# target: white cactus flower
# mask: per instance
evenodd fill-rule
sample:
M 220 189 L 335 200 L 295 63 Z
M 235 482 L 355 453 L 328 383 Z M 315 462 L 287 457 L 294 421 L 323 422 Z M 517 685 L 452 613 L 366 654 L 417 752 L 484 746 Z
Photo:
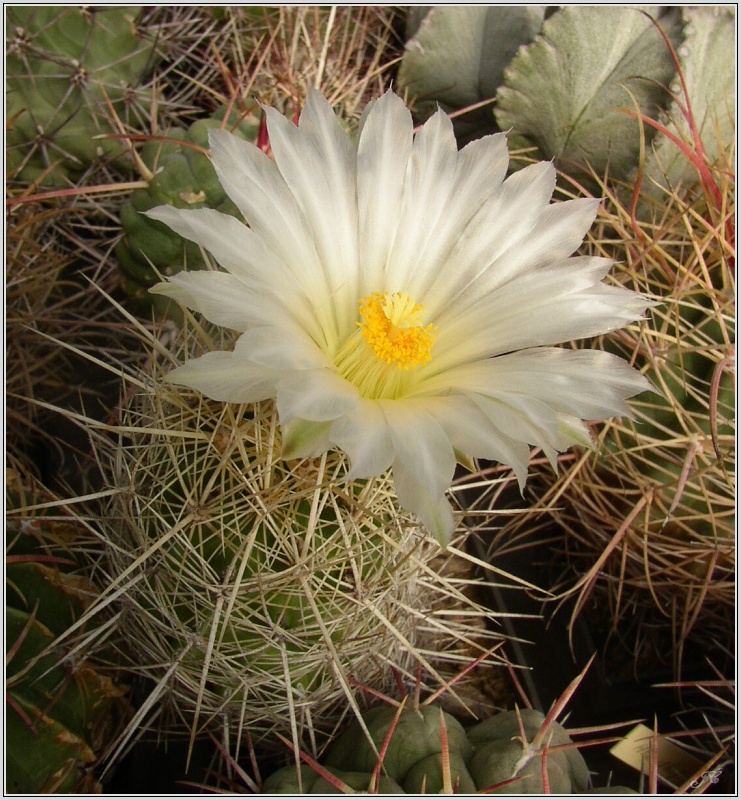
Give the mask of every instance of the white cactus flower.
M 161 206 L 148 214 L 209 251 L 224 271 L 180 272 L 152 289 L 202 313 L 211 322 L 241 332 L 232 352 L 210 352 L 175 369 L 168 378 L 218 401 L 245 403 L 274 398 L 280 417 L 285 458 L 314 457 L 330 448 L 341 448 L 350 458 L 349 479 L 371 477 L 391 468 L 398 499 L 445 546 L 456 525 L 445 493 L 464 454 L 510 464 L 522 486 L 526 480 L 530 445 L 538 445 L 551 459 L 574 443 L 588 444 L 591 438 L 583 421 L 630 413 L 626 399 L 649 388 L 647 381 L 621 359 L 601 351 L 562 349 L 554 345 L 615 330 L 639 318 L 650 303 L 638 294 L 602 282 L 612 263 L 599 257 L 571 257 L 596 217 L 598 201 L 582 199 L 550 204 L 557 174 L 551 163 L 534 164 L 505 179 L 509 157 L 504 134 L 483 137 L 458 151 L 449 119 L 440 110 L 414 135 L 411 115 L 399 97 L 390 91 L 367 107 L 356 142 L 344 132 L 325 98 L 312 90 L 297 126 L 272 109 L 267 110 L 272 159 L 253 145 L 221 131 L 211 132 L 210 144 L 219 180 L 248 223 L 210 209 L 184 210 Z

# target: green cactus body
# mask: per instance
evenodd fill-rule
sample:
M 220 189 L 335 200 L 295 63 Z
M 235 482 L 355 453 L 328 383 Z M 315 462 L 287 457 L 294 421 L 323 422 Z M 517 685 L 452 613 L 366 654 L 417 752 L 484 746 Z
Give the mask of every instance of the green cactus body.
M 405 794 L 438 793 L 446 790 L 469 794 L 475 792 L 529 794 L 543 793 L 542 764 L 543 747 L 533 748 L 531 744 L 545 719 L 542 713 L 532 710 L 502 712 L 467 730 L 458 721 L 435 706 L 424 706 L 416 710 L 403 710 L 393 731 L 383 761 L 381 774 L 398 784 Z M 347 771 L 360 776 L 358 783 L 367 789 L 378 760 L 378 753 L 393 723 L 397 710 L 386 705 L 371 710 L 363 716 L 368 735 L 355 722 L 331 744 L 322 765 L 338 778 Z M 547 752 L 546 761 L 550 792 L 560 794 L 586 792 L 589 786 L 589 771 L 579 751 L 575 748 Z M 296 767 L 288 766 L 269 777 L 263 786 L 265 792 L 292 793 L 297 785 Z M 572 740 L 560 725 L 552 722 L 544 739 L 550 746 L 571 744 Z M 307 768 L 302 767 L 303 793 L 323 793 Z M 442 720 L 447 734 L 449 763 L 448 776 L 444 776 L 441 729 Z M 521 742 L 520 720 L 528 742 Z M 513 779 L 517 782 L 493 788 Z
M 169 701 L 180 715 L 226 718 L 248 726 L 256 742 L 274 728 L 290 730 L 290 705 L 297 709 L 299 729 L 307 723 L 301 709 L 309 707 L 314 718 L 340 706 L 345 693 L 337 676 L 345 670 L 361 681 L 389 672 L 384 659 L 398 651 L 398 642 L 382 621 L 402 619 L 394 604 L 414 601 L 412 552 L 423 558 L 427 547 L 418 529 L 401 518 L 389 489 L 377 481 L 339 482 L 333 476 L 344 472 L 339 453 L 323 462 L 287 463 L 280 458 L 277 419 L 271 403 L 253 407 L 213 403 L 190 391 L 161 382 L 134 397 L 124 416 L 138 428 L 126 450 L 113 455 L 114 462 L 124 458 L 129 466 L 114 479 L 122 490 L 110 514 L 117 524 L 110 531 L 113 576 L 135 570 L 122 625 L 133 652 L 146 652 L 153 665 L 180 663 L 171 678 Z M 407 620 L 403 636 L 414 636 L 414 619 Z
M 394 686 L 392 665 L 407 673 L 422 664 L 436 682 L 449 662 L 458 665 L 462 648 L 497 638 L 482 632 L 478 622 L 492 612 L 472 602 L 467 613 L 476 618 L 475 632 L 446 613 L 451 595 L 464 596 L 455 579 L 431 564 L 441 549 L 412 516 L 399 508 L 390 474 L 348 482 L 346 456 L 336 450 L 316 459 L 284 461 L 277 411 L 272 402 L 244 405 L 220 403 L 162 379 L 171 362 L 200 356 L 205 342 L 229 348 L 232 336 L 221 329 L 197 327 L 186 318 L 182 327 L 171 330 L 170 351 L 160 349 L 120 405 L 121 440 L 104 442 L 98 455 L 106 477 L 115 491 L 100 521 L 111 588 L 127 584 L 119 622 L 131 656 L 128 668 L 158 684 L 162 718 L 200 733 L 207 727 L 249 732 L 252 743 L 263 751 L 283 747 L 274 732 L 291 737 L 297 746 L 322 748 L 349 706 L 359 714 L 364 703 L 355 681 L 388 692 Z
M 468 732 L 468 738 L 477 749 L 470 763 L 471 772 L 480 788 L 486 788 L 515 777 L 520 779 L 515 783 L 503 788 L 502 793 L 544 793 L 541 752 L 535 751 L 525 754 L 518 722 L 518 713 L 522 723 L 526 738 L 530 741 L 535 737 L 544 720 L 543 714 L 534 710 L 526 709 L 519 712 L 504 712 L 480 723 Z M 589 773 L 583 758 L 577 749 L 548 753 L 546 760 L 550 791 L 555 794 L 585 791 L 589 784 Z M 561 726 L 555 723 L 550 726 L 545 738 L 550 746 L 569 744 L 572 740 Z
M 208 148 L 208 131 L 226 126 L 229 131 L 251 141 L 257 136 L 258 123 L 251 117 L 247 119 L 233 111 L 226 121 L 226 109 L 222 108 L 209 119 L 197 121 L 186 130 L 170 129 L 164 132 L 160 140 L 149 142 L 142 149 L 140 158 L 153 175 L 146 189 L 136 189 L 121 212 L 121 222 L 124 233 L 115 250 L 123 270 L 122 282 L 126 292 L 136 300 L 153 304 L 159 310 L 170 309 L 171 303 L 148 293 L 149 288 L 161 279 L 158 274 L 169 276 L 183 269 L 205 269 L 208 265 L 199 247 L 183 239 L 162 223 L 148 218 L 142 213 L 161 205 L 169 205 L 179 208 L 212 208 L 238 217 L 238 209 L 226 195 L 205 152 Z
M 271 465 L 271 481 L 289 492 L 269 516 L 251 506 L 242 475 L 255 468 L 246 452 L 247 461 L 231 448 L 223 452 L 206 436 L 199 441 L 184 439 L 177 461 L 169 465 L 179 480 L 161 499 L 152 498 L 152 515 L 145 520 L 146 541 L 151 546 L 183 521 L 182 509 L 198 504 L 197 519 L 193 519 L 160 552 L 160 570 L 174 580 L 167 590 L 152 583 L 138 595 L 152 613 L 173 613 L 175 628 L 195 634 L 205 642 L 212 635 L 234 674 L 231 681 L 213 686 L 219 696 L 233 690 L 237 672 L 244 676 L 248 671 L 270 682 L 289 664 L 293 688 L 319 692 L 328 675 L 326 661 L 306 657 L 323 638 L 338 647 L 351 640 L 362 626 L 359 617 L 364 611 L 353 599 L 354 581 L 389 582 L 393 561 L 385 563 L 384 548 L 373 522 L 358 522 L 352 536 L 360 558 L 347 554 L 341 529 L 343 508 L 326 505 L 314 519 L 310 556 L 302 557 L 298 544 L 307 535 L 314 491 L 310 475 L 298 479 L 278 464 Z M 237 421 L 243 444 L 271 420 L 269 416 Z M 190 582 L 195 575 L 213 587 L 212 594 L 193 595 Z M 153 464 L 160 464 L 168 441 L 151 442 L 150 455 Z M 218 615 L 212 598 L 224 590 L 232 612 Z M 191 662 L 206 668 L 206 653 L 195 647 Z M 317 618 L 314 603 L 324 606 L 327 615 Z M 350 499 L 349 493 L 341 492 L 339 502 Z
M 439 764 L 441 748 L 441 735 L 440 730 L 441 710 L 430 705 L 414 711 L 403 711 L 394 730 L 391 744 L 384 760 L 384 773 L 410 791 L 406 784 L 419 788 L 422 778 L 426 776 L 428 791 L 432 791 L 434 770 L 428 759 L 432 758 Z M 378 757 L 375 750 L 369 746 L 365 732 L 356 724 L 346 734 L 335 741 L 326 758 L 326 764 L 331 767 L 371 773 L 376 764 Z M 376 749 L 380 749 L 390 727 L 396 710 L 392 707 L 382 706 L 368 712 L 363 718 Z M 460 765 L 464 764 L 472 752 L 462 725 L 450 714 L 443 714 L 451 754 L 455 754 Z M 417 766 L 425 761 L 430 768 L 429 773 Z M 462 783 L 471 784 L 468 774 L 464 771 Z
M 430 793 L 442 793 L 445 782 L 442 761 L 439 753 L 435 753 L 419 761 L 409 770 L 403 785 L 404 791 L 409 794 Z M 449 752 L 450 783 L 456 794 L 458 793 L 467 794 L 475 791 L 476 784 L 459 752 Z
M 65 663 L 65 656 L 75 645 L 74 639 L 55 645 L 58 638 L 80 617 L 95 591 L 86 579 L 75 572 L 77 566 L 71 553 L 63 544 L 70 526 L 52 519 L 46 520 L 21 510 L 39 500 L 39 496 L 24 489 L 12 470 L 9 475 L 8 548 L 6 552 L 6 639 L 8 647 L 6 710 L 7 736 L 7 789 L 14 793 L 69 793 L 95 790 L 87 774 L 111 726 L 109 718 L 114 707 L 120 704 L 123 692 L 78 652 L 75 662 Z
M 301 765 L 298 772 L 293 768 L 288 768 L 268 778 L 262 790 L 267 794 L 343 794 L 343 790 L 328 781 L 307 765 Z M 367 793 L 370 787 L 371 774 L 363 772 L 352 772 L 334 769 L 330 771 L 332 775 L 358 793 Z M 398 794 L 403 793 L 403 789 L 395 781 L 381 774 L 376 791 L 381 794 Z
M 220 487 L 202 504 L 198 516 L 185 530 L 188 535 L 175 537 L 161 553 L 163 571 L 177 575 L 171 596 L 164 596 L 153 583 L 154 594 L 141 593 L 149 613 L 157 614 L 164 605 L 174 613 L 181 628 L 207 640 L 216 624 L 218 645 L 232 651 L 231 657 L 257 673 L 270 674 L 282 668 L 284 655 L 295 661 L 292 672 L 294 683 L 308 692 L 320 685 L 326 676 L 325 666 L 304 668 L 300 658 L 306 647 L 292 635 L 317 637 L 322 636 L 309 598 L 294 575 L 297 555 L 287 544 L 291 536 L 298 542 L 310 525 L 311 505 L 307 498 L 293 499 L 285 515 L 268 521 L 247 507 L 239 508 L 238 497 L 243 485 L 239 469 L 221 475 L 223 453 L 208 440 L 190 445 L 182 455 L 180 484 L 163 493 L 162 501 L 155 500 L 156 515 L 147 520 L 146 532 L 152 544 L 167 531 L 177 526 L 181 512 L 197 491 L 203 497 L 209 494 L 208 486 L 218 479 Z M 350 575 L 362 580 L 377 580 L 386 567 L 374 559 L 355 564 L 338 536 L 339 519 L 335 508 L 326 507 L 319 513 L 312 543 L 314 568 L 309 581 L 331 597 L 348 592 Z M 236 572 L 240 574 L 238 612 L 218 619 L 212 603 L 187 596 L 188 573 L 199 574 L 215 587 L 234 580 Z M 348 606 L 347 616 L 331 620 L 325 635 L 338 645 L 350 637 L 358 619 Z M 367 553 L 384 549 L 373 526 L 360 525 L 357 533 Z M 197 649 L 188 657 L 191 664 L 205 667 L 205 654 Z M 284 637 L 279 646 L 261 628 L 279 630 Z M 284 473 L 276 478 L 290 481 L 290 476 Z M 162 456 L 155 448 L 154 458 Z
M 33 181 L 45 173 L 44 183 L 63 183 L 79 175 L 98 159 L 112 159 L 124 152 L 121 144 L 113 139 L 95 139 L 97 135 L 113 133 L 107 100 L 120 118 L 126 120 L 128 104 L 147 101 L 148 97 L 137 98 L 137 92 L 155 59 L 155 40 L 147 41 L 138 35 L 135 23 L 141 7 L 90 8 L 30 5 L 9 7 L 7 11 L 6 108 L 9 121 L 7 141 L 9 175 L 20 180 Z M 119 163 L 131 169 L 131 161 L 119 159 Z

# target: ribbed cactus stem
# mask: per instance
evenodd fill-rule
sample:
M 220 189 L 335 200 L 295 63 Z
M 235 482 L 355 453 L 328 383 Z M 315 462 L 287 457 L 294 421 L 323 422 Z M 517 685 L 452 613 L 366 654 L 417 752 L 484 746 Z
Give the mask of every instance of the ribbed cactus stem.
M 418 665 L 440 685 L 446 684 L 439 664 L 459 660 L 461 650 L 481 641 L 481 652 L 491 651 L 491 637 L 479 624 L 493 613 L 466 599 L 461 587 L 469 581 L 446 575 L 434 563 L 441 551 L 412 515 L 399 509 L 390 475 L 348 482 L 346 455 L 333 450 L 316 459 L 287 461 L 282 457 L 279 418 L 272 402 L 244 405 L 218 403 L 162 379 L 170 364 L 196 354 L 208 338 L 229 335 L 186 326 L 174 335 L 172 356 L 157 343 L 158 355 L 135 381 L 120 410 L 121 440 L 103 439 L 100 460 L 116 491 L 102 523 L 108 544 L 110 577 L 108 594 L 123 593 L 122 626 L 136 659 L 131 668 L 156 680 L 158 694 L 169 711 L 190 728 L 191 736 L 216 724 L 249 729 L 253 743 L 265 747 L 275 731 L 291 737 L 297 749 L 308 739 L 316 741 L 346 713 L 361 716 L 363 699 L 357 699 L 359 684 L 388 692 L 395 669 L 411 675 Z M 459 597 L 465 612 L 458 620 L 449 613 L 450 597 Z

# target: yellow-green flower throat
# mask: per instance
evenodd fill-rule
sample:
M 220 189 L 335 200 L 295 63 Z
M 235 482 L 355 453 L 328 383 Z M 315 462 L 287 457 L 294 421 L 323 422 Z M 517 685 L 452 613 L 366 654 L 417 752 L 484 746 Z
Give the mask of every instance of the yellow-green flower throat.
M 431 351 L 437 335 L 435 325 L 420 325 L 425 309 L 404 292 L 392 293 L 374 293 L 359 300 L 359 313 L 361 321 L 357 323 L 357 329 L 344 344 L 338 353 L 335 363 L 342 376 L 357 387 L 362 396 L 374 399 L 393 399 L 403 395 L 413 378 L 414 370 L 430 361 L 432 357 Z

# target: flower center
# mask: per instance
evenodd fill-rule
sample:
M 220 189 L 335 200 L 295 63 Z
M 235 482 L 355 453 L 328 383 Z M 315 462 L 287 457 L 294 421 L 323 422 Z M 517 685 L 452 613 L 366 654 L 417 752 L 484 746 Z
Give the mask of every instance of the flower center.
M 361 300 L 359 312 L 363 322 L 358 324 L 363 337 L 378 358 L 385 362 L 406 370 L 429 362 L 431 358 L 431 349 L 435 339 L 434 325 L 423 327 L 418 324 L 425 309 L 405 293 L 385 294 L 375 293 Z
M 354 384 L 363 396 L 379 399 L 400 397 L 410 382 L 409 371 L 431 361 L 431 352 L 436 336 L 436 327 L 431 324 L 424 326 L 420 324 L 425 309 L 404 292 L 391 293 L 375 293 L 359 300 L 359 313 L 362 321 L 357 323 L 358 329 L 345 343 L 338 354 L 336 364 L 343 377 Z

